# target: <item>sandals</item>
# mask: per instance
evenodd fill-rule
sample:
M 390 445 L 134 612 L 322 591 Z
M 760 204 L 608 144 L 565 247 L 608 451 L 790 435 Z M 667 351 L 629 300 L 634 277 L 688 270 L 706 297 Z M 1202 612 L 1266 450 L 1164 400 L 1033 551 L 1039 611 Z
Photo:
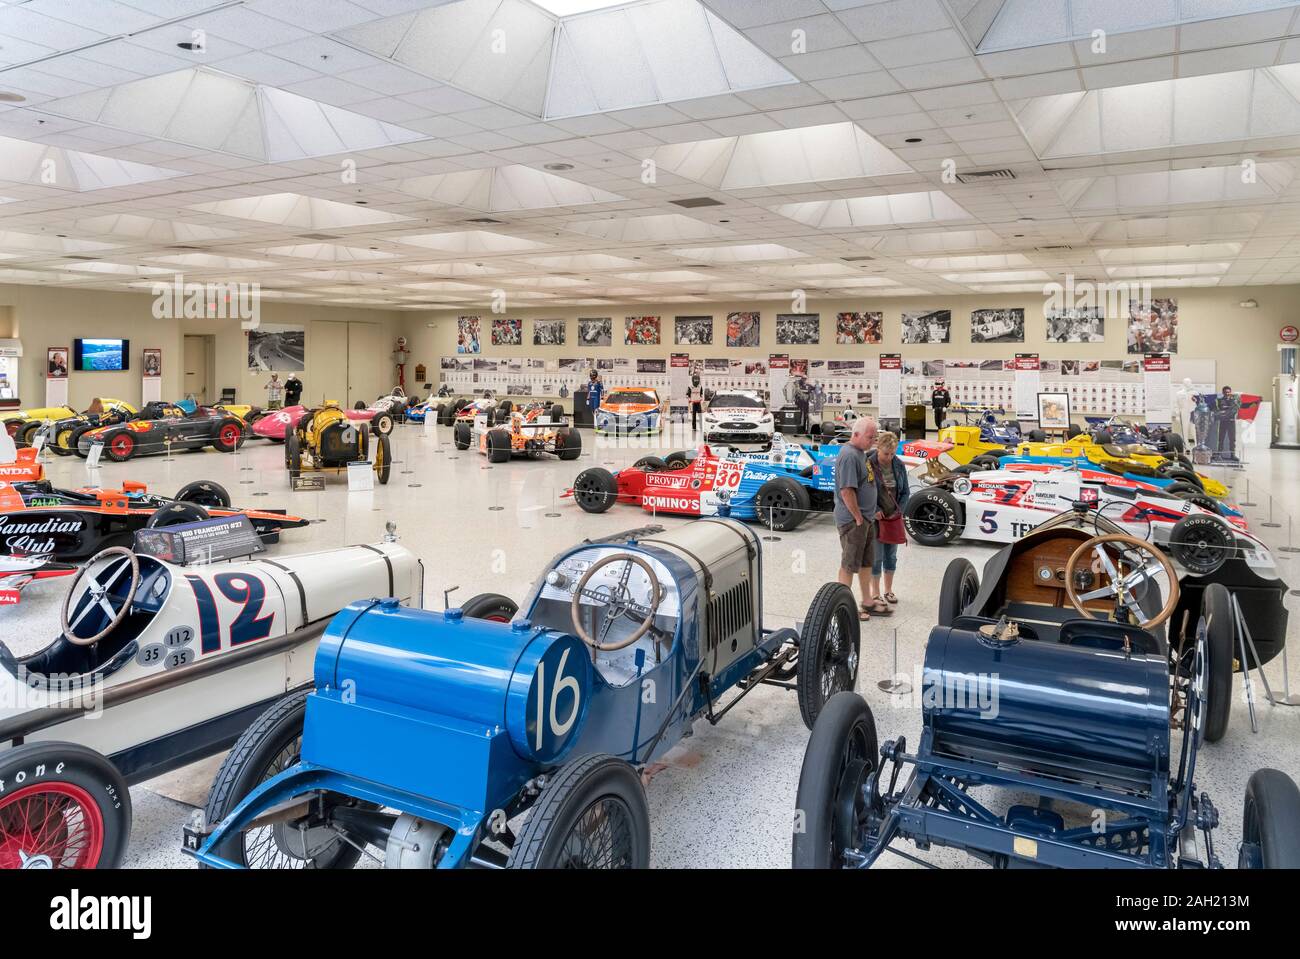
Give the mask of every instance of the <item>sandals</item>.
M 882 598 L 878 598 L 873 601 L 869 613 L 882 616 L 892 615 L 894 611 L 887 601 Z
M 898 597 L 892 592 L 888 592 L 884 594 L 883 599 L 892 606 L 898 604 Z
M 859 603 L 858 608 L 859 622 L 866 622 L 870 620 L 870 611 L 865 603 Z

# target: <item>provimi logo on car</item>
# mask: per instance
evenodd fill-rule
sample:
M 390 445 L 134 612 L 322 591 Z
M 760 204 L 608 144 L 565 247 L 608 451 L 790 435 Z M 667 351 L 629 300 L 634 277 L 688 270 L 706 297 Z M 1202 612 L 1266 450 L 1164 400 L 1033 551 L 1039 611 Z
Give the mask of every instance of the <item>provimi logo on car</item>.
M 78 889 L 72 889 L 68 896 L 56 896 L 51 901 L 50 928 L 55 931 L 130 931 L 134 940 L 148 939 L 151 935 L 151 912 L 152 902 L 150 896 L 82 896 Z

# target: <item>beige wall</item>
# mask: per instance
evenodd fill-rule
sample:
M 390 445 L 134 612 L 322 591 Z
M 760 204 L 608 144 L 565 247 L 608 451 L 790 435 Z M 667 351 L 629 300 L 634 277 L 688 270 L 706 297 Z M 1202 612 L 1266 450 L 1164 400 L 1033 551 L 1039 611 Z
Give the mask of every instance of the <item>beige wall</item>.
M 538 357 L 612 356 L 665 357 L 674 352 L 690 352 L 696 356 L 763 356 L 776 352 L 811 358 L 868 357 L 883 352 L 900 352 L 908 358 L 1003 358 L 1018 352 L 1038 352 L 1045 358 L 1115 359 L 1126 357 L 1127 319 L 1108 318 L 1104 344 L 1050 344 L 1045 341 L 1044 301 L 1041 295 L 1018 294 L 944 297 L 809 299 L 806 312 L 821 314 L 821 345 L 812 347 L 777 346 L 775 334 L 776 314 L 790 312 L 788 303 L 775 301 L 592 307 L 509 311 L 505 315 L 529 320 L 567 318 L 566 347 L 533 347 L 531 322 L 524 322 L 524 346 L 492 347 L 490 336 L 491 312 L 481 311 L 483 355 Z M 1300 285 L 1239 288 L 1154 290 L 1153 296 L 1179 299 L 1179 357 L 1217 360 L 1218 384 L 1267 396 L 1277 366 L 1276 345 L 1280 327 L 1300 323 Z M 467 309 L 409 314 L 404 328 L 412 355 L 411 366 L 424 363 L 435 377 L 440 356 L 455 354 L 457 314 L 479 312 Z M 1026 309 L 1026 343 L 970 344 L 970 311 L 998 307 Z M 900 314 L 928 309 L 951 309 L 954 315 L 950 345 L 902 346 Z M 835 345 L 835 315 L 850 311 L 884 313 L 884 342 L 878 345 L 844 346 Z M 731 311 L 761 311 L 761 344 L 756 350 L 725 347 L 726 314 Z M 671 343 L 675 315 L 714 315 L 714 347 L 678 347 Z M 661 315 L 663 343 L 657 347 L 624 347 L 621 340 L 623 317 L 629 315 Z M 614 346 L 599 349 L 577 346 L 577 316 L 613 316 Z M 1243 309 L 1237 304 L 1251 297 L 1260 303 L 1258 309 Z
M 131 340 L 130 371 L 70 373 L 68 402 L 77 409 L 85 409 L 95 396 L 111 396 L 135 403 L 142 399 L 142 350 L 157 347 L 163 349 L 163 399 L 181 399 L 183 383 L 183 335 L 212 334 L 215 338 L 215 383 L 209 384 L 215 399 L 223 387 L 235 387 L 240 402 L 264 403 L 267 374 L 251 374 L 247 369 L 246 339 L 238 320 L 159 320 L 152 315 L 153 295 L 0 284 L 0 334 L 20 337 L 24 350 L 20 371 L 21 400 L 25 407 L 44 407 L 46 348 L 58 345 L 70 349 L 76 337 L 119 337 Z M 370 399 L 391 388 L 396 378 L 390 350 L 403 317 L 391 311 L 311 306 L 263 302 L 260 317 L 266 323 L 302 324 L 306 327 L 307 356 L 304 377 L 308 399 L 325 386 L 311 381 L 313 364 L 321 360 L 320 345 L 314 347 L 313 326 L 319 322 L 364 323 L 383 331 L 372 339 L 386 344 L 383 350 L 357 350 L 349 358 L 351 380 L 361 394 Z

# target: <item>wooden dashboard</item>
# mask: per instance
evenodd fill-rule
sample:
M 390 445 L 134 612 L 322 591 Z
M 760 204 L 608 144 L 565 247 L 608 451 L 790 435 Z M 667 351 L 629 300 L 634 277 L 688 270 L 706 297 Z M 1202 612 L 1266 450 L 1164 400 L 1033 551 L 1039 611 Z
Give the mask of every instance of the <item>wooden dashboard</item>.
M 1080 537 L 1062 536 L 1037 545 L 1014 556 L 1007 571 L 1005 603 L 1026 603 L 1058 607 L 1070 607 L 1065 586 L 1065 568 L 1070 555 L 1089 537 L 1085 535 Z M 1109 581 L 1105 574 L 1094 574 L 1088 559 L 1081 559 L 1076 568 L 1076 590 L 1081 593 L 1106 585 Z M 1108 598 L 1090 601 L 1084 604 L 1087 609 L 1109 614 L 1115 607 L 1114 600 Z

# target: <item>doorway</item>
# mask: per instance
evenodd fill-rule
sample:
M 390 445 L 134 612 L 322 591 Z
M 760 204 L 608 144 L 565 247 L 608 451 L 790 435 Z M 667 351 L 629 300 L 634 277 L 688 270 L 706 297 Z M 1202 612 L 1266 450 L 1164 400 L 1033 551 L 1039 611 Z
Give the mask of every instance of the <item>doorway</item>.
M 203 406 L 215 401 L 215 335 L 184 335 L 183 350 L 184 374 L 182 388 L 182 396 L 192 396 Z
M 336 401 L 345 408 L 351 408 L 356 402 L 371 403 L 381 394 L 391 389 L 392 370 L 387 332 L 382 325 L 355 321 L 318 321 L 313 321 L 309 345 L 310 359 L 306 376 L 304 402 L 309 395 L 316 402 Z

